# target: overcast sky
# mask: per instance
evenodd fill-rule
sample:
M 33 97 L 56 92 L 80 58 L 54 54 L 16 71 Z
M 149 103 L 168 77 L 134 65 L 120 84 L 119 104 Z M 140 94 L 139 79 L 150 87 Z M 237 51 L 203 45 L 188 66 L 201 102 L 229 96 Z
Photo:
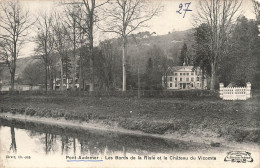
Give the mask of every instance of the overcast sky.
M 149 21 L 148 24 L 150 27 L 143 31 L 156 32 L 157 35 L 161 35 L 166 34 L 169 32 L 186 30 L 192 28 L 193 28 L 192 21 L 192 14 L 196 13 L 196 9 L 198 8 L 198 0 L 162 0 L 162 4 L 164 7 L 162 13 L 158 16 Z M 29 9 L 31 13 L 35 16 L 37 15 L 38 11 L 45 11 L 43 10 L 49 11 L 56 7 L 54 0 L 43 1 L 35 0 L 31 0 L 27 1 L 22 1 L 22 5 L 26 8 Z M 253 9 L 252 5 L 251 0 L 244 0 L 242 6 L 241 10 L 240 12 L 248 18 L 252 19 L 255 17 L 253 13 Z M 22 51 L 20 57 L 25 57 L 34 55 L 34 49 L 35 45 L 33 43 L 29 43 L 24 46 Z M 192 10 L 187 12 L 184 18 L 183 17 L 184 13 L 180 14 L 176 12 L 179 8 L 180 3 L 190 3 L 189 9 Z M 103 40 L 105 36 L 106 38 L 106 34 L 99 32 L 95 34 L 95 39 L 96 39 L 95 43 L 97 43 L 101 40 Z M 31 36 L 35 35 L 32 31 Z

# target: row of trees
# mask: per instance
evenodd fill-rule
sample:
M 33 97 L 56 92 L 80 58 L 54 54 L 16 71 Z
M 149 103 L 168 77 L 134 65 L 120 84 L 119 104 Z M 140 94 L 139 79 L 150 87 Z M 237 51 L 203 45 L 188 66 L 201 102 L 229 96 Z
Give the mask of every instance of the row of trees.
M 236 85 L 245 86 L 245 82 L 252 82 L 254 87 L 259 87 L 259 80 L 257 76 L 257 70 L 259 74 L 257 67 L 257 59 L 259 56 L 259 38 L 258 36 L 259 32 L 257 26 L 259 23 L 259 12 L 260 4 L 256 1 L 252 1 L 254 7 L 258 6 L 258 10 L 255 10 L 256 20 L 249 20 L 243 16 L 238 15 L 238 14 L 242 1 L 235 0 L 229 1 L 218 1 L 216 0 L 202 6 L 202 12 L 198 14 L 199 18 L 202 18 L 203 23 L 196 28 L 195 37 L 195 46 L 196 54 L 195 65 L 201 67 L 206 74 L 211 77 L 210 88 L 212 90 L 216 87 L 217 81 L 223 82 L 226 84 L 234 82 Z
M 256 20 L 250 20 L 240 14 L 242 0 L 222 0 L 224 1 L 214 0 L 210 1 L 206 0 L 200 0 L 200 7 L 197 13 L 194 17 L 194 22 L 196 26 L 190 40 L 184 43 L 178 55 L 179 55 L 178 59 L 170 65 L 176 64 L 180 66 L 184 64 L 196 67 L 200 67 L 202 70 L 202 75 L 207 77 L 209 82 L 210 90 L 217 88 L 219 82 L 224 82 L 225 85 L 232 83 L 239 86 L 245 86 L 247 82 L 251 82 L 254 88 L 260 88 L 260 82 L 259 78 L 260 70 L 260 64 L 259 60 L 260 50 L 259 51 L 260 45 L 258 25 L 260 24 L 259 16 L 260 2 L 252 0 L 253 8 L 256 16 Z M 147 63 L 146 84 L 153 79 L 162 80 L 156 77 L 157 72 L 161 78 L 164 74 L 160 73 L 160 68 L 156 67 L 156 72 L 152 71 L 152 59 L 150 58 Z M 159 82 L 153 81 L 153 85 Z M 169 63 L 171 61 L 167 60 L 165 61 Z M 168 67 L 169 65 L 164 66 Z
M 69 70 L 68 66 L 72 66 L 72 73 L 73 85 L 75 84 L 77 72 L 77 57 L 79 57 L 79 75 L 80 85 L 88 81 L 90 91 L 94 91 L 95 73 L 95 60 L 94 49 L 95 33 L 98 28 L 103 31 L 118 34 L 122 41 L 122 90 L 126 91 L 126 66 L 127 40 L 128 36 L 141 27 L 146 26 L 145 23 L 160 13 L 160 7 L 151 5 L 147 0 L 109 0 L 96 2 L 96 0 L 85 0 L 69 2 L 64 1 L 57 4 L 59 7 L 49 13 L 45 12 L 40 13 L 38 17 L 34 18 L 30 16 L 29 11 L 24 10 L 18 0 L 14 1 L 4 1 L 1 5 L 2 15 L 0 20 L 1 24 L 0 47 L 1 45 L 1 59 L 8 65 L 11 75 L 11 85 L 13 90 L 14 84 L 16 65 L 16 61 L 19 55 L 20 48 L 23 46 L 28 36 L 27 32 L 36 30 L 37 35 L 34 40 L 37 44 L 36 53 L 41 56 L 45 67 L 45 88 L 48 89 L 48 84 L 52 89 L 53 81 L 56 76 L 58 66 L 60 74 L 59 77 L 63 79 L 64 73 Z M 108 48 L 103 45 L 101 49 L 105 50 Z M 73 55 L 71 62 L 69 59 L 70 54 Z M 63 89 L 63 80 L 61 81 L 61 89 Z M 87 61 L 88 65 L 85 64 Z
M 259 2 L 252 0 L 252 3 L 255 10 L 256 20 L 249 20 L 245 17 L 240 15 L 239 12 L 241 8 L 242 1 L 238 0 L 225 0 L 221 1 L 215 0 L 210 1 L 202 0 L 200 3 L 200 7 L 197 14 L 194 18 L 195 24 L 197 25 L 194 32 L 194 41 L 190 47 L 196 52 L 193 53 L 189 52 L 186 44 L 183 45 L 179 60 L 179 66 L 184 62 L 188 65 L 193 65 L 202 69 L 202 73 L 210 78 L 210 90 L 214 90 L 219 82 L 223 82 L 227 85 L 233 83 L 240 86 L 244 86 L 248 82 L 252 82 L 254 87 L 259 87 L 259 57 L 260 53 L 259 49 L 260 43 L 258 34 L 259 34 L 258 28 L 259 22 L 259 12 L 260 6 Z
M 15 1 L 5 1 L 0 3 L 1 16 L 0 19 L 0 59 L 8 66 L 11 76 L 11 83 L 12 91 L 14 88 L 15 77 L 16 67 L 16 62 L 20 51 L 22 46 L 25 42 L 26 38 L 29 34 L 28 30 L 34 23 L 31 18 L 28 11 L 24 11 L 20 5 L 20 4 Z
M 21 47 L 26 39 L 28 30 L 36 30 L 37 35 L 34 40 L 37 44 L 36 53 L 41 56 L 44 63 L 45 79 L 45 88 L 48 89 L 48 84 L 53 89 L 53 79 L 71 76 L 74 87 L 77 77 L 79 80 L 80 88 L 84 88 L 88 82 L 90 91 L 94 91 L 94 83 L 98 83 L 100 87 L 108 89 L 114 88 L 121 85 L 124 92 L 128 84 L 139 88 L 141 83 L 145 82 L 146 89 L 161 85 L 161 78 L 168 67 L 173 65 L 180 64 L 193 65 L 202 69 L 204 74 L 210 77 L 210 89 L 214 90 L 217 82 L 220 81 L 226 83 L 235 82 L 241 86 L 248 81 L 253 81 L 257 82 L 258 67 L 259 43 L 257 26 L 259 22 L 259 3 L 253 1 L 256 16 L 257 20 L 249 20 L 244 17 L 239 17 L 239 12 L 242 1 L 238 0 L 225 0 L 221 1 L 217 0 L 201 0 L 197 15 L 194 18 L 196 26 L 192 44 L 184 44 L 181 50 L 179 60 L 174 62 L 168 58 L 161 48 L 154 46 L 146 53 L 148 55 L 146 71 L 140 74 L 138 61 L 137 72 L 133 71 L 127 59 L 127 45 L 131 36 L 136 42 L 136 49 L 141 50 L 140 44 L 137 44 L 138 38 L 147 34 L 147 32 L 137 34 L 133 36 L 135 30 L 147 26 L 145 23 L 160 13 L 160 7 L 155 7 L 144 0 L 127 0 L 103 1 L 97 4 L 95 0 L 84 0 L 72 2 L 59 2 L 57 10 L 47 13 L 41 12 L 36 19 L 31 18 L 28 11 L 23 11 L 18 1 L 12 1 L 0 4 L 4 12 L 1 20 L 4 24 L 0 25 L 4 33 L 0 35 L 1 56 L 9 68 L 11 75 L 11 84 L 13 88 L 15 74 L 16 62 Z M 117 34 L 120 38 L 101 42 L 98 47 L 94 47 L 95 33 L 98 29 L 104 32 Z M 61 89 L 63 89 L 63 80 L 61 80 Z
M 258 27 L 258 21 L 254 20 L 249 20 L 244 16 L 240 16 L 236 21 L 234 25 L 233 30 L 230 34 L 228 38 L 228 42 L 225 47 L 226 53 L 223 53 L 216 63 L 217 63 L 215 78 L 216 78 L 215 87 L 216 89 L 218 83 L 222 82 L 226 85 L 231 84 L 241 86 L 245 86 L 247 82 L 251 82 L 254 88 L 259 88 L 259 58 L 260 51 L 259 49 L 260 43 L 258 35 L 259 34 Z M 188 46 L 186 43 L 184 43 L 179 55 L 178 64 L 181 67 L 184 62 L 186 65 L 190 65 L 202 68 L 202 73 L 209 78 L 212 77 L 212 63 L 211 59 L 210 36 L 210 27 L 206 24 L 202 24 L 194 29 L 194 42 Z M 195 52 L 191 52 L 192 49 Z

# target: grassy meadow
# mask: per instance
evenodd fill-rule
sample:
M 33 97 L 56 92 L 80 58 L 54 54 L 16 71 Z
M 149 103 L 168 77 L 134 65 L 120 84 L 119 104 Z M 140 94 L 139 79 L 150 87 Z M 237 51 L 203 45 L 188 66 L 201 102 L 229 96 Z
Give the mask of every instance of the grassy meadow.
M 243 142 L 253 142 L 260 143 L 260 136 L 259 123 L 260 119 L 259 104 L 259 97 L 257 96 L 246 101 L 224 101 L 220 99 L 198 98 L 191 97 L 183 98 L 143 98 L 139 99 L 131 97 L 100 97 L 78 96 L 44 95 L 26 95 L 20 94 L 10 95 L 0 95 L 0 112 L 10 112 L 14 114 L 22 114 L 32 116 L 59 118 L 64 118 L 67 120 L 77 120 L 87 122 L 94 122 L 101 123 L 110 127 L 116 127 L 156 134 L 170 134 L 176 132 L 182 134 L 194 134 L 200 136 L 209 136 L 222 137 L 230 141 Z

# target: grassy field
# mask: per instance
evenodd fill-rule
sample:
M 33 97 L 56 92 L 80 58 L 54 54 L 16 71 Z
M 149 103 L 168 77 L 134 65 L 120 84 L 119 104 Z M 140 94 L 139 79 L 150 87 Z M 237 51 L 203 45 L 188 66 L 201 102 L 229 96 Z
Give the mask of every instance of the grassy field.
M 245 141 L 260 143 L 260 135 L 259 124 L 260 120 L 259 101 L 258 97 L 245 101 L 225 101 L 218 99 L 214 99 L 202 98 L 198 99 L 190 98 L 181 99 L 173 98 L 146 98 L 138 99 L 134 98 L 110 97 L 70 97 L 54 95 L 0 95 L 0 104 L 1 112 L 10 112 L 34 116 L 58 118 L 64 117 L 67 120 L 78 120 L 88 122 L 91 120 L 113 127 L 119 127 L 131 130 L 139 130 L 146 133 L 165 134 L 170 134 L 176 132 L 183 134 L 195 134 L 201 136 L 208 136 L 223 137 L 228 140 L 240 142 L 247 142 Z

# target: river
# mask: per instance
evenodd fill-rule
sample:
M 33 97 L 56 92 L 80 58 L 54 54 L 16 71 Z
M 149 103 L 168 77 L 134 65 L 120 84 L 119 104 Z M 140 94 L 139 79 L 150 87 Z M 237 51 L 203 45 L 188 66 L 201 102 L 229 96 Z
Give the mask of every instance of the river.
M 115 160 L 130 160 L 134 155 L 137 159 L 139 155 L 146 160 L 157 160 L 156 156 L 167 156 L 167 157 L 171 156 L 178 160 L 177 156 L 185 157 L 185 156 L 189 157 L 194 154 L 198 155 L 215 152 L 225 154 L 228 149 L 224 147 L 218 148 L 205 144 L 186 142 L 172 139 L 168 139 L 149 136 L 127 134 L 108 131 L 100 131 L 88 129 L 80 129 L 42 124 L 31 122 L 27 122 L 0 118 L 0 142 L 1 156 L 5 158 L 7 164 L 18 163 L 19 157 L 23 164 L 26 159 L 33 159 L 37 162 L 42 160 L 48 158 L 48 163 L 52 164 L 59 159 L 63 159 L 62 163 L 74 161 L 94 161 Z M 84 158 L 79 158 L 80 156 Z

